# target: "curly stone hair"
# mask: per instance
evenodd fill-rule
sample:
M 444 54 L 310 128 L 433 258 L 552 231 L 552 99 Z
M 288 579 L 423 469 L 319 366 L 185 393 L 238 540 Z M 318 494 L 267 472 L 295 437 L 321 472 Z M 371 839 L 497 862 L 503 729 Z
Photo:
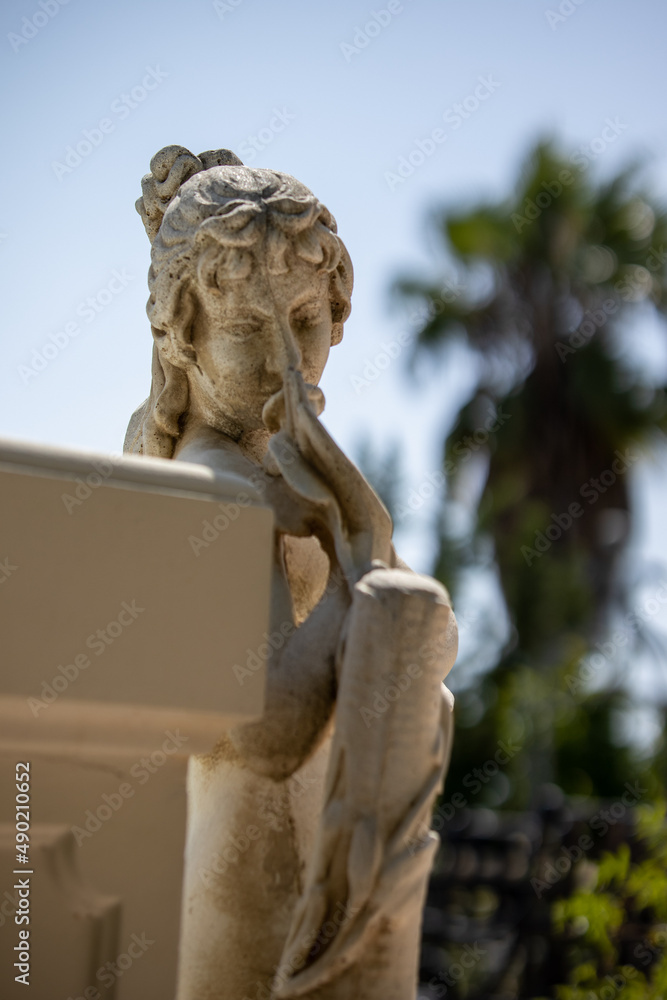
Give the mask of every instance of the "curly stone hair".
M 208 151 L 195 156 L 182 146 L 167 146 L 151 159 L 151 172 L 142 179 L 142 197 L 135 203 L 152 244 L 147 310 L 154 339 L 151 394 L 131 418 L 125 441 L 125 451 L 171 458 L 188 406 L 187 369 L 197 361 L 190 334 L 198 288 L 222 288 L 225 281 L 245 278 L 252 268 L 252 248 L 266 240 L 269 273 L 285 273 L 295 256 L 328 273 L 332 324 L 332 344 L 339 343 L 349 311 L 353 280 L 352 265 L 331 213 L 295 178 L 273 170 L 247 168 L 230 150 Z

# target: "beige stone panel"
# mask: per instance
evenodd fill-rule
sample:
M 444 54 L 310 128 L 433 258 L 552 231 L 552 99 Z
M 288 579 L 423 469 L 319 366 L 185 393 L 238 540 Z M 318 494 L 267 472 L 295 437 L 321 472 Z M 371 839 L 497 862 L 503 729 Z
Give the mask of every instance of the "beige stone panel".
M 2 739 L 14 747 L 49 746 L 54 752 L 67 747 L 92 745 L 152 748 L 165 728 L 186 726 L 193 750 L 208 750 L 229 724 L 261 715 L 263 704 L 263 664 L 258 669 L 257 683 L 240 685 L 232 668 L 261 646 L 268 627 L 272 517 L 270 510 L 250 504 L 249 493 L 228 477 L 162 460 L 117 459 L 5 444 L 0 450 L 0 490 L 3 528 L 0 532 L 0 555 L 11 568 L 0 589 L 0 617 L 3 633 L 0 708 Z

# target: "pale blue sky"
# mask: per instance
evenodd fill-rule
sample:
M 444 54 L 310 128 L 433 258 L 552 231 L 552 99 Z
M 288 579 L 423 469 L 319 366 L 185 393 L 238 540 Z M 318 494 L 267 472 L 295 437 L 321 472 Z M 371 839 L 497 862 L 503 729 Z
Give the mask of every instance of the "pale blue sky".
M 247 163 L 289 171 L 305 182 L 334 213 L 356 269 L 353 309 L 342 345 L 333 351 L 323 385 L 328 402 L 324 420 L 351 452 L 366 433 L 379 445 L 396 438 L 406 446 L 406 493 L 439 467 L 441 433 L 468 383 L 458 369 L 415 388 L 403 376 L 407 349 L 363 391 L 356 391 L 352 378 L 407 326 L 388 304 L 388 282 L 400 269 L 428 269 L 425 211 L 435 200 L 458 204 L 505 193 L 528 146 L 538 134 L 555 134 L 571 149 L 599 137 L 609 117 L 626 125 L 594 166 L 610 172 L 638 153 L 648 158 L 656 190 L 667 197 L 664 95 L 667 91 L 667 8 L 661 0 L 567 0 L 559 5 L 572 13 L 550 26 L 547 16 L 559 3 L 540 0 L 396 0 L 366 33 L 367 45 L 351 52 L 358 31 L 389 7 L 384 1 L 232 0 L 215 4 L 209 0 L 72 0 L 60 7 L 57 0 L 34 0 L 5 0 L 0 10 L 4 102 L 5 194 L 0 210 L 3 302 L 0 434 L 112 452 L 120 450 L 128 417 L 149 391 L 151 337 L 144 310 L 150 247 L 133 205 L 151 157 L 163 144 L 180 143 L 196 152 L 225 145 L 243 155 L 255 134 L 263 146 Z M 652 556 L 667 560 L 662 509 L 667 481 L 658 467 L 642 469 L 642 545 Z M 404 183 L 390 185 L 385 176 L 437 127 L 447 136 Z M 407 554 L 420 569 L 430 565 L 426 506 L 404 534 Z M 98 144 L 68 174 L 53 167 L 103 119 L 109 120 Z M 69 322 L 80 332 L 35 375 L 19 374 Z M 487 79 L 486 96 L 465 121 L 450 110 L 475 92 L 481 78 Z M 91 295 L 102 309 L 91 323 L 84 303 Z

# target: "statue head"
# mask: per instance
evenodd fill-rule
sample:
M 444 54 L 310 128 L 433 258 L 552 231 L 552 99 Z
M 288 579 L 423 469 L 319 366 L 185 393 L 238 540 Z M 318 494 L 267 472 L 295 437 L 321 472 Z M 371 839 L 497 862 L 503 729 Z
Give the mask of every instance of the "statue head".
M 151 161 L 151 173 L 145 176 L 137 206 L 152 244 L 147 311 L 154 339 L 151 395 L 132 417 L 126 437 L 125 450 L 170 458 L 187 421 L 192 415 L 237 440 L 245 433 L 261 430 L 263 405 L 281 388 L 284 371 L 291 367 L 301 370 L 306 382 L 317 385 L 331 346 L 339 342 L 350 307 L 352 266 L 331 214 L 304 185 L 285 173 L 245 167 L 229 150 L 211 151 L 195 156 L 180 145 L 163 148 Z

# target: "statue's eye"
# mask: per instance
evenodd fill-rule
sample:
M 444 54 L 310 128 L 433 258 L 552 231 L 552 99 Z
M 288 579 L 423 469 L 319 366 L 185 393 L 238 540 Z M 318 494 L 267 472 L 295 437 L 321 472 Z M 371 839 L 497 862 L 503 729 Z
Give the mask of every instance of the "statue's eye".
M 322 301 L 318 298 L 297 307 L 292 314 L 291 318 L 293 323 L 298 327 L 304 329 L 315 326 L 320 322 L 322 314 Z
M 261 323 L 255 320 L 248 319 L 230 322 L 227 328 L 227 332 L 230 337 L 236 340 L 247 340 L 259 333 L 261 329 Z

